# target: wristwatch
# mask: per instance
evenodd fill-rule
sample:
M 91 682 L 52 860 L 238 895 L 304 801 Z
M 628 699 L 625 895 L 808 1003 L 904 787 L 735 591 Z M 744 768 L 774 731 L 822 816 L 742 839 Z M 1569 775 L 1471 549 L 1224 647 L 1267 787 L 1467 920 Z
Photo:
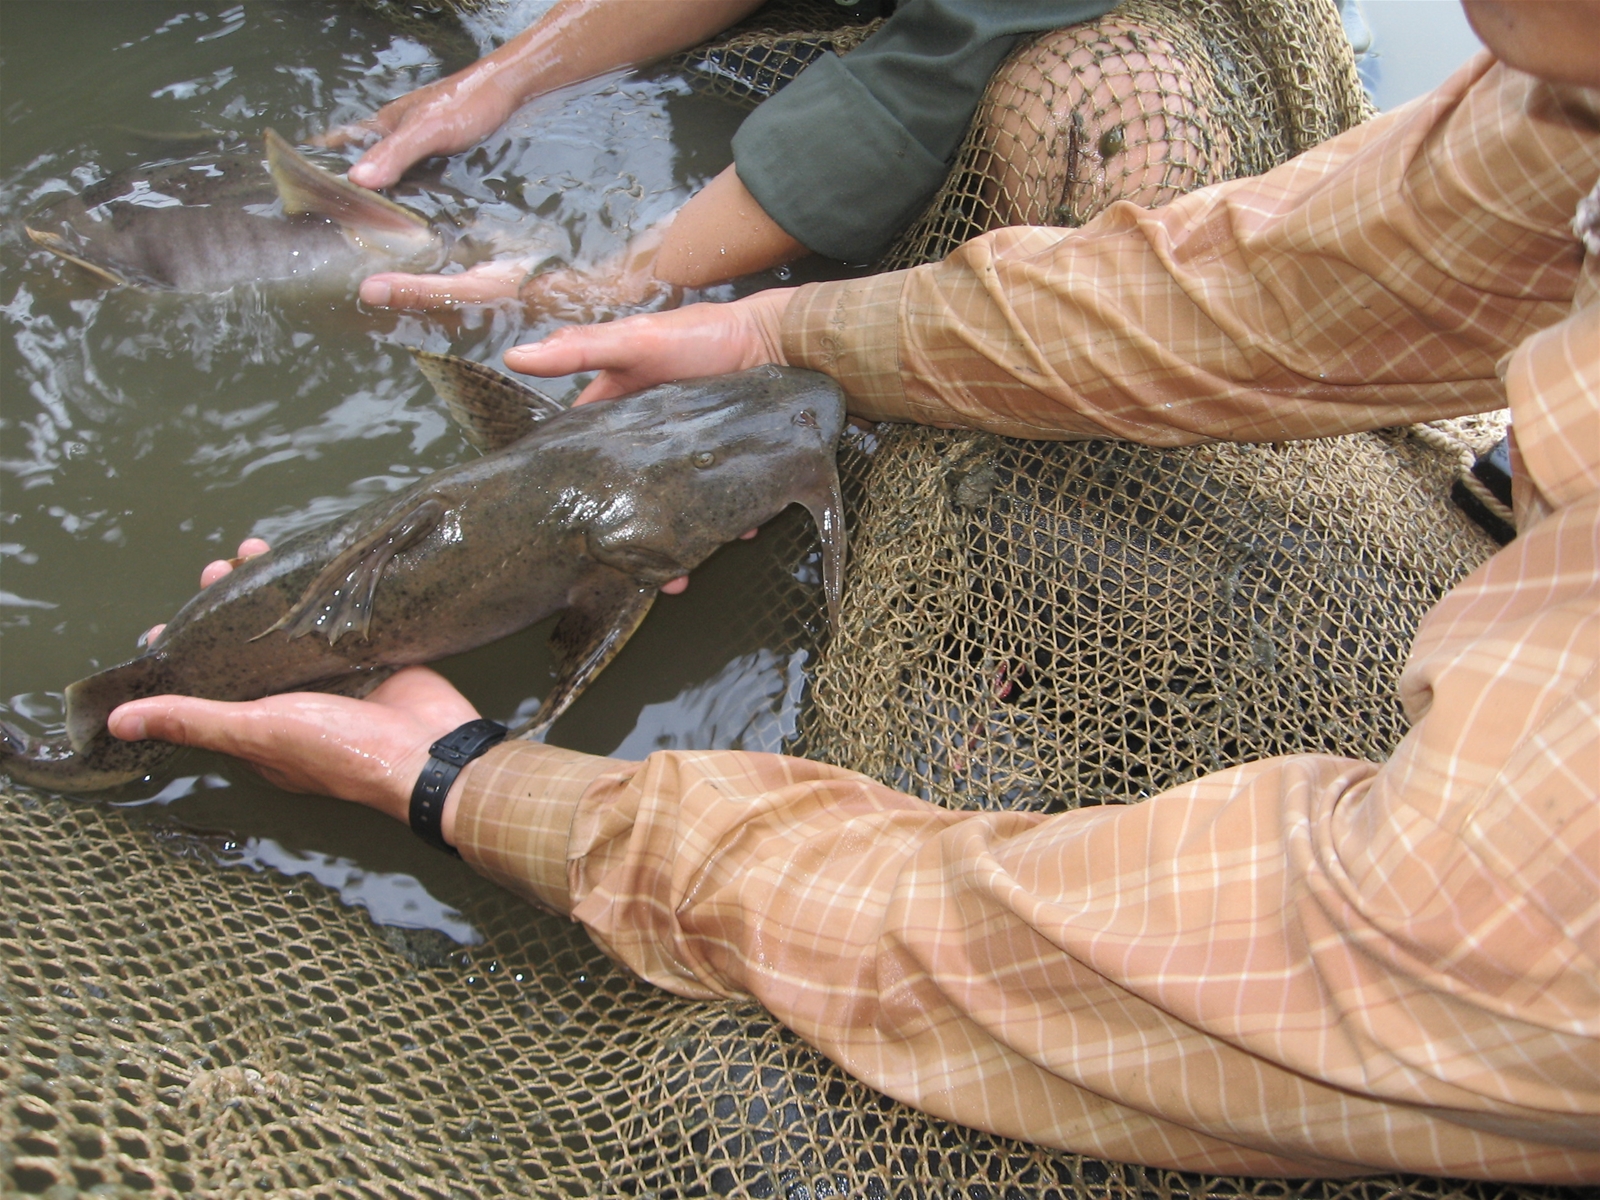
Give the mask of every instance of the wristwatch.
M 443 839 L 441 823 L 443 807 L 451 786 L 466 765 L 506 738 L 509 732 L 507 726 L 492 720 L 480 718 L 465 723 L 436 741 L 429 748 L 430 756 L 412 791 L 409 809 L 409 823 L 414 833 L 430 845 L 458 857 L 460 853 Z

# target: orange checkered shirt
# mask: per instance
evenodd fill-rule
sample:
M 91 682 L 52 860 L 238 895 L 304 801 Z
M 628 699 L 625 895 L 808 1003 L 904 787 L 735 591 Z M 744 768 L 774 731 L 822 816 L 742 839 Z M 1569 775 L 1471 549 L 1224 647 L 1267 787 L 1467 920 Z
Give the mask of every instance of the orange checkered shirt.
M 1140 803 L 1049 815 L 949 812 L 840 769 L 770 754 L 669 752 L 626 763 L 523 742 L 502 746 L 469 767 L 455 833 L 463 856 L 485 874 L 584 923 L 604 948 L 642 976 L 688 997 L 752 996 L 852 1073 L 921 1109 L 1002 1134 L 1108 1158 L 1201 1171 L 1289 1176 L 1395 1170 L 1508 1180 L 1571 1182 L 1600 1180 L 1600 339 L 1600 215 L 1586 256 L 1572 214 L 1600 176 L 1600 94 L 1544 85 L 1480 56 L 1438 91 L 1258 177 L 1207 189 L 1152 212 L 1121 204 L 1081 230 L 1009 228 L 974 240 L 940 265 L 798 290 L 785 313 L 785 355 L 838 376 L 862 415 L 1046 437 L 1113 436 L 1160 444 L 1315 437 L 1511 405 L 1519 536 L 1448 595 L 1421 625 L 1401 686 L 1412 729 L 1387 764 L 1308 754 L 1243 764 Z

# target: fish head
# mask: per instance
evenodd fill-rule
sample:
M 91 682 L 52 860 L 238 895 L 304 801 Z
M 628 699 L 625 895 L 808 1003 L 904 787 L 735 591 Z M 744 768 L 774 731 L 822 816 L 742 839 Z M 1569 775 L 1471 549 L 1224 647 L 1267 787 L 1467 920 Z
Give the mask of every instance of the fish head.
M 668 384 L 590 408 L 604 409 L 609 485 L 587 529 L 592 554 L 648 586 L 657 586 L 696 567 L 717 548 L 770 519 L 795 502 L 806 506 L 816 521 L 824 548 L 824 584 L 831 618 L 837 619 L 845 552 L 845 535 L 835 449 L 845 421 L 845 396 L 831 378 L 811 371 L 770 365 L 735 374 Z

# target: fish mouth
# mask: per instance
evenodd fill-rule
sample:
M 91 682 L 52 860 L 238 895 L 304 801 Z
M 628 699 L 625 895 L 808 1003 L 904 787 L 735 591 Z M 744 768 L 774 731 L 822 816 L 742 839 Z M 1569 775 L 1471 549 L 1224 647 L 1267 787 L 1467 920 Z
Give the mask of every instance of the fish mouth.
M 24 225 L 25 232 L 34 243 L 63 259 L 80 267 L 114 286 L 126 285 L 129 281 L 124 277 L 107 268 L 87 260 L 72 252 L 65 240 L 57 234 Z

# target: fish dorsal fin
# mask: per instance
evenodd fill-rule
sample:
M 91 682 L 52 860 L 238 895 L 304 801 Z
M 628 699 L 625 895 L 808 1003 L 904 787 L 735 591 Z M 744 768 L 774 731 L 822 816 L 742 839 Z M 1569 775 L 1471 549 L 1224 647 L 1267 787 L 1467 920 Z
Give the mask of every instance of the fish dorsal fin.
M 422 216 L 372 191 L 365 189 L 329 172 L 306 158 L 270 128 L 264 136 L 268 167 L 286 215 L 318 215 L 334 221 L 352 237 L 371 248 L 399 256 L 410 256 L 441 242 L 439 236 Z
M 453 355 L 439 354 L 415 348 L 411 351 L 419 367 L 473 445 L 486 453 L 508 445 L 531 432 L 540 421 L 564 411 L 566 407 L 535 389 L 483 364 Z

